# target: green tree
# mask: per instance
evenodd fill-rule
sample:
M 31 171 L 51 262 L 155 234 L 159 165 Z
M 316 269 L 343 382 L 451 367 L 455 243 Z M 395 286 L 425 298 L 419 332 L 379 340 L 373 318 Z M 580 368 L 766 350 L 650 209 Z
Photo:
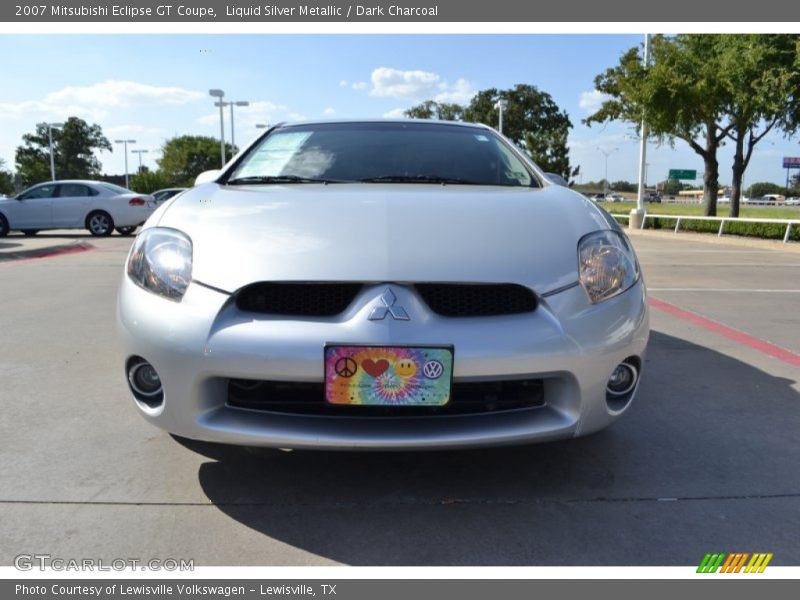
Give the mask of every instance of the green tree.
M 129 181 L 130 189 L 139 193 L 148 194 L 158 190 L 170 187 L 180 187 L 161 170 L 153 171 L 143 169 L 142 171 L 130 176 Z
M 197 175 L 205 171 L 220 168 L 220 141 L 208 136 L 200 136 L 184 135 L 167 140 L 161 148 L 162 156 L 158 161 L 160 175 L 175 186 L 192 186 Z M 226 154 L 229 158 L 233 154 L 230 144 L 226 144 Z
M 423 119 L 433 119 L 455 121 L 461 120 L 462 115 L 464 108 L 460 105 L 453 103 L 439 103 L 432 100 L 428 100 L 420 104 L 405 111 L 405 117 Z
M 796 130 L 800 114 L 800 74 L 794 66 L 799 54 L 800 35 L 720 35 L 714 38 L 720 47 L 721 71 L 726 74 L 725 83 L 727 98 L 725 110 L 734 126 L 728 134 L 734 145 L 730 215 L 735 217 L 739 215 L 742 180 L 756 145 L 772 130 L 780 129 L 789 135 Z
M 734 177 L 739 185 L 755 145 L 773 128 L 793 129 L 799 116 L 787 113 L 787 106 L 798 101 L 796 70 L 790 73 L 789 65 L 797 60 L 797 36 L 749 35 L 704 35 L 683 34 L 672 37 L 654 36 L 651 47 L 652 64 L 643 66 L 639 48 L 632 48 L 622 56 L 618 65 L 595 77 L 595 88 L 610 97 L 585 123 L 590 124 L 618 120 L 638 125 L 645 116 L 651 134 L 659 141 L 673 143 L 677 138 L 684 141 L 704 160 L 704 212 L 711 217 L 716 214 L 719 179 L 718 149 L 729 139 L 736 143 Z
M 0 159 L 0 194 L 11 194 L 15 190 L 14 181 L 14 177 L 10 172 L 5 169 L 5 161 L 2 159 Z
M 529 84 L 518 84 L 511 89 L 503 90 L 492 88 L 478 92 L 464 110 L 461 117 L 466 121 L 483 123 L 495 127 L 499 120 L 499 111 L 496 107 L 498 100 L 506 100 L 506 106 L 503 112 L 503 134 L 520 147 L 526 150 L 531 157 L 544 171 L 557 173 L 569 181 L 578 175 L 579 168 L 571 168 L 569 161 L 569 150 L 567 144 L 567 137 L 572 125 L 567 113 L 559 108 L 550 95 Z
M 102 134 L 101 126 L 95 124 L 91 125 L 78 117 L 70 117 L 60 129 L 53 129 L 53 151 L 56 179 L 97 179 L 101 174 L 101 164 L 94 153 L 104 150 L 113 151 L 110 141 Z M 34 133 L 23 135 L 23 144 L 16 149 L 15 160 L 18 173 L 24 186 L 27 186 L 50 179 L 50 155 L 47 124 L 39 123 Z
M 508 90 L 489 89 L 478 92 L 466 107 L 457 104 L 441 103 L 428 100 L 404 112 L 406 116 L 414 118 L 452 120 L 460 120 L 485 124 L 494 127 L 498 124 L 498 109 L 494 107 L 499 99 L 505 99 L 507 104 L 503 114 L 503 133 L 519 147 L 525 150 L 544 171 L 557 173 L 569 181 L 578 175 L 579 168 L 571 168 L 569 161 L 568 134 L 572 124 L 566 112 L 559 109 L 550 95 L 531 85 L 519 84 Z
M 787 190 L 783 186 L 770 182 L 756 182 L 751 185 L 748 190 L 748 196 L 752 198 L 758 198 L 768 194 L 785 194 Z

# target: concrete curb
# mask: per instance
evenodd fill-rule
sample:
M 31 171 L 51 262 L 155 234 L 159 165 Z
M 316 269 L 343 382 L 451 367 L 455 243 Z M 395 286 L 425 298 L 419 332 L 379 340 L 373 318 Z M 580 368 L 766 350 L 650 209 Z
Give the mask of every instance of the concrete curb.
M 87 242 L 74 242 L 67 244 L 62 244 L 25 250 L 18 250 L 0 251 L 0 263 L 23 260 L 45 258 L 69 254 L 73 254 L 88 251 L 96 248 Z
M 728 246 L 740 246 L 800 253 L 800 243 L 794 242 L 783 243 L 779 240 L 771 240 L 732 235 L 717 236 L 716 234 L 681 231 L 677 233 L 671 230 L 637 229 L 623 228 L 627 235 L 632 238 L 639 236 L 659 237 L 677 240 L 695 241 Z

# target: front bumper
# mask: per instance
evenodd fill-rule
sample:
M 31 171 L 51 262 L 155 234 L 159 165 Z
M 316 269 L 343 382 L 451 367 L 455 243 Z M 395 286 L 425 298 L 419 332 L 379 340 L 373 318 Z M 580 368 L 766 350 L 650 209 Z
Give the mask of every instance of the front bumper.
M 229 295 L 193 282 L 180 304 L 168 301 L 143 290 L 123 276 L 118 305 L 119 326 L 126 360 L 134 356 L 148 360 L 160 374 L 164 392 L 163 402 L 155 408 L 134 399 L 142 415 L 153 424 L 179 436 L 206 441 L 271 447 L 333 449 L 443 449 L 526 443 L 574 437 L 602 429 L 619 417 L 629 406 L 606 402 L 606 384 L 614 368 L 625 359 L 643 356 L 649 332 L 645 287 L 641 279 L 628 291 L 599 305 L 591 305 L 580 285 L 542 299 L 535 312 L 517 315 L 473 318 L 443 318 L 432 313 L 408 286 L 390 284 L 411 317 L 411 321 L 369 321 L 367 317 L 388 284 L 367 286 L 344 314 L 331 318 L 281 318 L 241 312 Z M 229 378 L 298 382 L 323 381 L 323 347 L 325 343 L 386 345 L 451 345 L 455 347 L 454 382 L 536 378 L 544 381 L 544 407 L 465 415 L 367 417 L 289 414 L 233 408 L 226 403 Z

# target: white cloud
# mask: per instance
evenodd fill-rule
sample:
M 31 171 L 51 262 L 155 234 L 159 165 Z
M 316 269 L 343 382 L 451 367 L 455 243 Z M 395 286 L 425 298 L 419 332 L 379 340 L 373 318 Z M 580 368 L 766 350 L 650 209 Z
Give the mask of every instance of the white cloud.
M 417 102 L 430 99 L 440 102 L 466 103 L 475 95 L 476 91 L 471 82 L 462 78 L 451 84 L 443 80 L 439 74 L 421 70 L 400 70 L 387 67 L 380 67 L 373 70 L 371 76 L 372 88 L 369 95 L 380 97 L 387 97 L 410 100 Z
M 340 80 L 339 85 L 341 87 L 347 87 L 349 84 L 350 83 L 346 80 Z
M 438 102 L 443 103 L 450 103 L 467 104 L 477 92 L 473 85 L 467 80 L 463 79 L 459 79 L 451 86 L 444 84 L 444 90 L 437 95 L 434 99 Z
M 323 110 L 323 114 L 328 116 L 333 115 L 337 112 L 336 111 L 333 107 L 327 107 Z
M 358 81 L 360 82 L 355 82 L 351 85 L 352 89 L 357 90 L 363 90 L 368 88 L 369 86 L 368 82 L 362 81 Z
M 141 135 L 150 136 L 166 133 L 162 128 L 145 127 L 140 125 L 124 124 L 104 128 L 104 134 L 108 137 L 117 137 Z
M 157 86 L 130 81 L 108 80 L 85 86 L 68 86 L 48 94 L 43 99 L 27 100 L 16 103 L 0 103 L 0 115 L 32 117 L 49 117 L 64 118 L 75 115 L 98 120 L 105 118 L 110 114 L 109 108 L 125 108 L 133 106 L 156 105 L 182 105 L 202 99 L 206 97 L 202 92 L 171 86 Z
M 439 92 L 440 76 L 435 73 L 418 70 L 408 70 L 404 71 L 386 67 L 378 67 L 371 73 L 372 88 L 369 95 L 380 97 L 387 97 L 420 100 L 431 98 Z
M 389 118 L 393 119 L 398 118 L 404 118 L 406 109 L 400 108 L 395 108 L 383 114 L 383 118 Z
M 595 112 L 599 109 L 603 102 L 609 99 L 609 96 L 595 89 L 596 90 L 581 92 L 579 100 L 579 107 L 590 114 Z

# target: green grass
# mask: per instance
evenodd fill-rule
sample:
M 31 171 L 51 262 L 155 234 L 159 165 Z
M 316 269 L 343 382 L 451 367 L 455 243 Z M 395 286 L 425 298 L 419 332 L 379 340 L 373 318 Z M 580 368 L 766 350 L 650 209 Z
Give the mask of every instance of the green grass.
M 752 207 L 741 205 L 739 217 L 754 218 L 800 219 L 800 207 Z M 703 216 L 703 206 L 694 204 L 645 203 L 646 212 L 653 214 L 699 216 Z M 617 203 L 603 202 L 598 204 L 612 214 L 628 214 L 632 208 L 636 207 L 636 202 L 623 202 Z M 717 217 L 729 217 L 729 204 L 718 204 Z

